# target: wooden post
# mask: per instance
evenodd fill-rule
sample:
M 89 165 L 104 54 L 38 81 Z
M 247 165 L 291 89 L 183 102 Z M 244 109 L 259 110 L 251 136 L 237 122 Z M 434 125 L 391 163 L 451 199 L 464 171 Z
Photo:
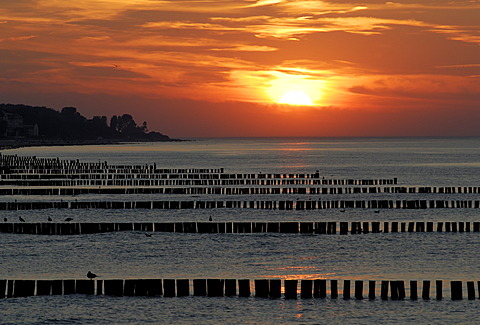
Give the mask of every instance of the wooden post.
M 281 296 L 281 280 L 279 279 L 273 279 L 269 281 L 269 296 L 272 298 L 280 298 Z
M 390 295 L 392 300 L 398 300 L 399 298 L 397 283 L 397 281 L 390 281 L 390 287 L 391 295 Z
M 124 282 L 124 290 L 123 295 L 126 296 L 134 296 L 135 294 L 135 284 L 136 280 L 134 279 L 126 279 Z
M 331 280 L 331 298 L 333 299 L 337 299 L 338 297 L 338 281 L 336 280 Z
M 442 280 L 436 280 L 436 298 L 437 300 L 441 300 L 443 297 L 443 285 Z
M 348 234 L 348 222 L 340 222 L 340 233 L 341 235 L 345 235 Z
M 284 280 L 284 289 L 285 287 L 284 295 L 286 299 L 297 299 L 297 294 L 298 280 Z
M 241 279 L 243 280 L 238 280 L 239 292 L 239 297 L 250 297 L 250 280 L 246 279 Z
M 259 297 L 266 298 L 269 296 L 269 281 L 266 279 L 256 279 L 254 280 L 255 290 L 255 297 Z
M 403 280 L 398 280 L 400 281 L 396 281 L 397 285 L 398 297 L 398 299 L 402 300 L 405 299 L 406 295 L 405 290 L 405 285 Z
M 206 296 L 207 292 L 206 279 L 194 279 L 193 282 L 194 292 L 194 296 Z
M 103 295 L 103 280 L 95 280 L 96 282 L 96 295 Z
M 412 300 L 416 300 L 418 299 L 417 282 L 418 281 L 410 281 L 410 299 Z
M 229 297 L 238 295 L 237 294 L 236 283 L 236 280 L 234 279 L 226 279 L 225 282 L 225 296 Z
M 383 231 L 384 233 L 388 233 L 389 231 L 389 222 L 384 222 Z
M 430 281 L 426 280 L 424 280 L 423 283 L 422 294 L 422 298 L 425 300 L 429 300 L 430 298 Z
M 63 294 L 66 295 L 75 294 L 75 280 L 63 280 Z M 119 280 L 122 281 L 122 295 L 123 293 L 123 280 Z
M 389 281 L 384 280 L 384 281 L 381 282 L 381 299 L 384 300 L 388 300 L 388 295 Z
M 34 296 L 35 286 L 35 280 L 14 280 L 14 284 L 13 297 L 25 297 Z
M 443 232 L 443 222 L 438 222 L 437 225 L 437 232 Z
M 391 230 L 392 234 L 394 232 L 398 232 L 398 222 L 392 222 L 391 226 Z
M 163 296 L 166 297 L 175 297 L 176 295 L 176 290 L 175 279 L 164 279 L 163 282 Z
M 50 295 L 51 295 L 53 281 L 51 280 L 37 280 L 37 296 Z M 0 288 L 0 295 L 5 292 L 1 292 L 1 285 Z
M 358 300 L 362 300 L 363 298 L 363 281 L 359 280 L 356 280 L 355 283 L 355 298 Z
M 301 281 L 301 292 L 300 294 L 302 299 L 308 299 L 312 298 L 312 294 L 313 282 L 312 280 L 308 280 L 304 279 L 302 280 Z
M 315 280 L 314 281 L 314 297 L 317 298 L 326 298 L 327 295 L 326 290 L 326 280 L 324 279 L 317 279 Z
M 369 292 L 368 296 L 370 300 L 374 300 L 376 297 L 376 281 L 372 280 L 370 280 L 369 283 Z
M 454 300 L 459 300 L 463 299 L 462 285 L 462 281 L 451 281 L 451 299 Z
M 224 280 L 216 279 L 207 279 L 207 296 L 212 297 L 219 297 L 224 295 Z
M 475 298 L 475 293 L 474 282 L 472 281 L 468 281 L 467 284 L 468 299 L 470 300 L 474 300 Z
M 7 280 L 5 279 L 0 279 L 0 299 L 5 298 L 6 296 L 5 294 L 7 286 Z
M 177 297 L 185 296 L 189 296 L 190 294 L 190 283 L 188 279 L 177 279 L 176 281 L 177 293 Z
M 351 284 L 350 280 L 344 280 L 343 294 L 343 298 L 346 299 L 350 299 L 351 297 Z

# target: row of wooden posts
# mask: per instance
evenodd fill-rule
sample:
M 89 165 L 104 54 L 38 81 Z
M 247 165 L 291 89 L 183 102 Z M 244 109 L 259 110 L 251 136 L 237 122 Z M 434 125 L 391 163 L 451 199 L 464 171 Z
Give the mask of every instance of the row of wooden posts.
M 352 280 L 343 280 L 343 290 L 339 290 L 338 280 L 332 280 L 318 279 L 314 280 L 246 279 L 196 279 L 192 280 L 184 279 L 145 279 L 73 280 L 5 280 L 0 280 L 0 298 L 7 298 L 37 296 L 78 294 L 120 296 L 158 296 L 169 297 L 198 296 L 219 297 L 228 296 L 271 298 L 282 298 L 282 292 L 285 299 L 298 299 L 325 298 L 338 299 L 340 291 L 343 299 L 354 299 L 361 300 L 367 298 L 372 300 L 377 298 L 377 283 L 380 284 L 380 298 L 384 300 L 401 300 L 407 298 L 407 288 L 410 300 L 416 300 L 420 297 L 426 300 L 431 299 L 431 281 L 421 281 L 423 289 L 419 290 L 418 281 L 409 281 L 409 289 L 405 285 L 405 281 L 401 280 L 389 281 L 368 281 L 368 291 L 364 292 L 365 280 L 353 280 L 353 296 L 352 294 Z M 455 300 L 460 300 L 464 298 L 464 287 L 462 281 L 450 281 L 450 299 Z M 466 281 L 467 297 L 470 301 L 477 299 L 474 281 Z M 443 299 L 443 281 L 438 279 L 435 283 L 435 299 L 439 300 Z M 477 290 L 480 294 L 480 281 L 477 281 Z M 331 287 L 326 289 L 329 282 Z M 254 287 L 250 287 L 253 281 Z
M 113 186 L 105 187 L 69 187 L 62 186 L 58 187 L 23 187 L 6 187 L 0 188 L 0 195 L 61 195 L 66 196 L 92 194 L 158 194 L 191 195 L 273 195 L 277 194 L 282 195 L 289 194 L 300 195 L 304 194 L 317 195 L 342 194 L 362 194 L 395 193 L 409 194 L 426 193 L 450 194 L 457 193 L 480 193 L 480 187 L 457 187 L 459 189 L 442 187 L 353 187 L 344 188 L 330 187 L 317 188 L 295 187 L 117 187 Z
M 343 213 L 346 211 L 342 209 L 434 209 L 457 208 L 480 209 L 480 200 L 317 200 L 299 200 L 295 201 L 291 200 L 283 201 L 267 200 L 263 201 L 223 200 L 202 200 L 196 201 L 192 200 L 182 201 L 175 200 L 143 201 L 72 201 L 60 200 L 62 201 L 48 201 L 30 202 L 26 201 L 0 202 L 0 210 L 29 210 L 52 209 L 163 209 L 167 210 L 188 209 L 235 209 L 300 210 L 341 209 Z
M 352 234 L 412 232 L 480 232 L 480 222 L 425 222 L 421 221 L 399 222 L 370 222 L 365 222 L 247 222 L 171 222 L 113 223 L 109 222 L 97 223 L 72 223 L 68 222 L 58 223 L 28 223 L 24 222 L 16 223 L 0 223 L 0 233 L 7 233 L 47 235 L 73 235 L 125 231 L 164 232 L 187 233 L 287 233 L 314 234 L 338 234 L 343 235 Z

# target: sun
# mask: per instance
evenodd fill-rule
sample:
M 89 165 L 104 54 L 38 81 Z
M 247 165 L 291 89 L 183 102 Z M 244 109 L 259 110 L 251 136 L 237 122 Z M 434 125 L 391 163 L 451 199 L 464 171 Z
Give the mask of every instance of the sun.
M 309 106 L 313 105 L 312 101 L 308 95 L 304 92 L 299 90 L 293 90 L 287 92 L 283 94 L 278 102 L 281 104 L 295 105 L 304 106 Z

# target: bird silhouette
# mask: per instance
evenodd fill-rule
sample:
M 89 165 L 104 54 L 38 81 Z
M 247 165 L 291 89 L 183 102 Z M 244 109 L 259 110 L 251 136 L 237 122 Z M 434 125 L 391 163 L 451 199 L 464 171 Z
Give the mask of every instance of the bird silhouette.
M 19 217 L 19 221 L 24 222 L 25 222 L 25 218 L 24 220 L 20 215 Z
M 87 277 L 90 279 L 96 278 L 98 276 L 90 271 L 87 272 Z
M 47 220 L 50 221 L 52 221 L 52 218 L 49 216 Z
M 71 221 L 74 219 L 69 217 L 64 220 L 66 221 L 69 222 L 67 221 Z
M 152 234 L 146 233 L 145 232 L 145 236 L 148 237 L 152 237 Z

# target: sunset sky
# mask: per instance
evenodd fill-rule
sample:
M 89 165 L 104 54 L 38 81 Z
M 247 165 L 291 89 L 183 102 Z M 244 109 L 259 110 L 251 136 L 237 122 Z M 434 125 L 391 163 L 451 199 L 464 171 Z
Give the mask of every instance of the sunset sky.
M 480 0 L 411 0 L 391 2 L 375 0 L 355 1 L 265 0 L 74 0 L 0 0 L 0 102 L 50 107 L 59 110 L 65 106 L 74 106 L 85 116 L 131 113 L 138 123 L 148 121 L 149 128 L 174 137 L 334 136 L 401 136 L 480 135 Z

